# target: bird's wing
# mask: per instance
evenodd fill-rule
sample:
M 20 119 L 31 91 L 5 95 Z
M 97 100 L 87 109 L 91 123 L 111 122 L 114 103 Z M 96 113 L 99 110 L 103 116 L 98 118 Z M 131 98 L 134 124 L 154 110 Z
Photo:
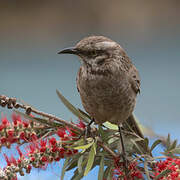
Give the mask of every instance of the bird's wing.
M 133 64 L 129 70 L 129 79 L 133 90 L 134 90 L 136 94 L 139 93 L 140 93 L 140 77 L 138 71 L 134 65 Z
M 81 75 L 82 67 L 80 67 L 80 68 L 77 75 L 76 80 L 77 88 L 78 92 L 80 92 L 79 81 L 79 79 Z

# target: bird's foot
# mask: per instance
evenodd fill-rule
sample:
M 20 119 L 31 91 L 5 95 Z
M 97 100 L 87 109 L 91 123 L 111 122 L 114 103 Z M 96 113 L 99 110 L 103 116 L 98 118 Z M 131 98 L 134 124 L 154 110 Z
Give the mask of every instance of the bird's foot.
M 88 137 L 93 136 L 92 132 L 91 131 L 91 125 L 94 121 L 94 118 L 92 118 L 92 119 L 89 123 L 85 128 L 84 132 L 80 135 L 78 139 L 79 139 L 83 136 L 85 136 L 85 138 Z

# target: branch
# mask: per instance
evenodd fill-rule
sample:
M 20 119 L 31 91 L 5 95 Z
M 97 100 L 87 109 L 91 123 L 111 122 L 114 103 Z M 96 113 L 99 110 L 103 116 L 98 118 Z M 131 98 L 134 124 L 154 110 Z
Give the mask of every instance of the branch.
M 13 108 L 17 109 L 19 108 L 24 109 L 27 115 L 30 115 L 32 112 L 36 114 L 47 118 L 51 121 L 54 120 L 61 123 L 62 124 L 67 126 L 76 130 L 80 133 L 83 133 L 84 131 L 84 130 L 78 127 L 72 123 L 68 122 L 57 117 L 51 114 L 45 113 L 34 108 L 28 105 L 23 104 L 19 103 L 17 103 L 17 99 L 15 98 L 10 98 L 4 95 L 0 95 L 0 106 L 5 107 L 7 106 L 8 109 L 13 109 Z M 99 145 L 108 153 L 114 157 L 112 158 L 116 158 L 119 156 L 114 152 L 108 147 L 104 144 L 103 143 L 99 136 L 97 139 Z
M 50 120 L 54 120 L 61 123 L 62 124 L 63 124 L 78 131 L 78 132 L 83 133 L 84 131 L 82 129 L 71 123 L 61 119 L 53 115 L 39 111 L 35 109 L 30 106 L 19 103 L 18 104 L 16 98 L 10 98 L 3 95 L 0 95 L 0 104 L 3 108 L 4 107 L 7 105 L 7 108 L 10 109 L 14 108 L 16 109 L 20 108 L 25 110 L 27 115 L 30 115 L 31 113 L 32 112 L 36 114 L 41 116 L 46 117 Z

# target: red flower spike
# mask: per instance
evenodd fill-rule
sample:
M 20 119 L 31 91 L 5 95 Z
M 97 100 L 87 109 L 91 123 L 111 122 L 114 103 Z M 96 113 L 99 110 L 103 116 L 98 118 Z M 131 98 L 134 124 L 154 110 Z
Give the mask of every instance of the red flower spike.
M 2 117 L 1 122 L 2 120 L 2 124 L 5 128 L 6 127 L 10 124 L 7 118 L 8 117 Z
M 19 122 L 21 125 L 22 119 L 21 121 L 21 116 L 16 114 L 17 113 L 12 113 L 12 120 L 14 124 L 14 126 L 17 126 Z
M 74 154 L 78 153 L 78 150 L 74 149 L 73 152 Z
M 42 156 L 41 161 L 44 162 L 48 162 L 48 158 L 46 156 Z
M 41 147 L 39 151 L 42 153 L 44 153 L 46 151 L 46 147 Z
M 33 156 L 29 159 L 33 162 L 35 161 L 35 157 Z
M 16 146 L 16 150 L 17 150 L 20 157 L 20 158 L 24 157 L 23 153 L 22 152 L 19 147 L 20 146 Z
M 11 165 L 11 161 L 10 160 L 6 154 L 3 154 L 5 159 L 7 163 L 7 166 L 10 166 Z
M 8 136 L 12 137 L 14 134 L 14 130 L 13 129 L 9 129 L 7 132 Z
M 45 140 L 41 139 L 39 144 L 40 144 L 41 147 L 46 147 L 47 143 L 47 140 Z
M 29 164 L 26 168 L 26 173 L 30 173 L 32 168 L 31 164 L 30 166 Z
M 34 154 L 36 150 L 36 148 L 34 144 L 31 144 L 29 145 L 27 150 L 29 151 L 28 154 Z
M 66 134 L 65 129 L 63 128 L 59 128 L 57 131 L 57 135 L 62 138 L 64 138 Z
M 1 144 L 3 144 L 7 142 L 7 138 L 5 137 L 1 137 L 0 140 Z
M 13 155 L 12 155 L 10 159 L 11 163 L 15 165 L 16 166 L 17 166 L 17 162 Z
M 53 146 L 54 146 L 58 143 L 57 142 L 55 137 L 51 137 L 49 140 L 49 144 Z
M 73 154 L 72 150 L 69 150 L 65 153 L 69 156 Z
M 59 152 L 62 154 L 64 154 L 65 150 L 62 146 L 60 149 L 59 147 Z
M 32 141 L 36 141 L 38 139 L 35 133 L 32 133 L 31 135 L 31 139 Z
M 53 146 L 51 150 L 53 153 L 58 151 L 58 147 L 54 146 Z
M 67 135 L 69 136 L 71 136 L 74 137 L 78 135 L 76 134 L 68 127 L 66 127 L 67 130 L 69 134 Z
M 22 162 L 21 158 L 20 160 L 19 158 L 17 161 L 17 164 L 19 164 L 19 166 Z
M 84 124 L 82 120 L 78 120 L 81 121 L 76 125 L 79 127 L 83 129 L 85 129 L 86 125 Z
M 26 129 L 29 125 L 29 122 L 23 121 L 23 125 Z
M 58 162 L 58 160 L 59 162 L 61 158 L 59 157 L 55 158 L 54 160 Z
M 25 135 L 25 132 L 20 132 L 19 138 L 25 141 L 27 141 L 27 139 Z
M 173 159 L 173 158 L 168 157 L 166 160 L 157 162 L 156 165 L 154 176 L 156 177 L 157 176 L 164 170 L 168 169 L 172 171 L 166 176 L 161 178 L 161 179 L 166 180 L 164 179 L 171 180 L 180 180 L 180 170 L 179 172 L 180 167 L 179 165 L 180 159 L 176 158 Z

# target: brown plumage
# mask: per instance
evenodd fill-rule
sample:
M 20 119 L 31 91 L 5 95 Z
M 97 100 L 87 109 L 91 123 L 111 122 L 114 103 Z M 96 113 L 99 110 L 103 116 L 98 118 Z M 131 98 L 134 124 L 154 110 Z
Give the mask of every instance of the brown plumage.
M 134 109 L 138 92 L 140 92 L 140 78 L 138 72 L 136 68 L 132 63 L 130 59 L 127 55 L 123 48 L 117 43 L 108 38 L 101 36 L 92 36 L 82 39 L 75 47 L 63 50 L 59 53 L 66 53 L 75 54 L 79 56 L 81 60 L 82 64 L 77 75 L 77 87 L 81 97 L 82 103 L 85 109 L 95 120 L 96 124 L 101 124 L 107 121 L 115 124 L 120 125 L 126 120 L 130 117 Z

